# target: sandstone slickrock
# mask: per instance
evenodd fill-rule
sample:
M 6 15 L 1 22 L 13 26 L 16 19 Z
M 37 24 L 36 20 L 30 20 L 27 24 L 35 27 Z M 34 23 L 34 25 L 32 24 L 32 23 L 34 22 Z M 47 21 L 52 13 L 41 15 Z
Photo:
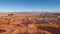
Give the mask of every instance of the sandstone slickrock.
M 51 14 L 47 14 L 33 13 L 26 13 L 28 14 L 24 13 L 26 14 L 22 13 L 0 13 L 0 34 L 60 34 L 60 22 L 59 24 L 60 20 L 56 17 L 54 16 L 58 16 L 60 15 L 55 15 L 53 14 L 49 15 Z

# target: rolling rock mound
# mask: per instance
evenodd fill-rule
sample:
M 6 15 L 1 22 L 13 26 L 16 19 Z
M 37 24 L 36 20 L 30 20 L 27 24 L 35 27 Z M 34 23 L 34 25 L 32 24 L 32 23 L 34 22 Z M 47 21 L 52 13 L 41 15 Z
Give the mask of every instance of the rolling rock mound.
M 37 13 L 30 14 L 26 14 L 22 13 L 24 14 L 20 13 L 21 14 L 15 13 L 0 13 L 0 34 L 60 34 L 60 22 L 59 24 L 60 20 L 59 22 L 60 19 L 58 19 L 59 17 L 58 16 L 60 15 L 55 15 L 51 16 L 50 14 L 45 14 L 47 15 L 43 14 L 35 14 Z M 42 17 L 42 15 L 43 15 L 43 16 Z M 55 18 L 55 16 L 56 16 L 56 17 Z M 52 21 L 51 22 L 51 20 L 52 20 Z M 54 21 L 55 20 L 57 21 Z

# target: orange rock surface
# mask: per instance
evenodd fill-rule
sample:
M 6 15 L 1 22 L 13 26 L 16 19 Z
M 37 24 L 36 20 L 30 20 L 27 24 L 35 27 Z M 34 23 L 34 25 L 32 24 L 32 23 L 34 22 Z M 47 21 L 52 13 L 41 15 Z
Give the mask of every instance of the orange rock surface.
M 5 12 L 7 13 L 0 13 L 0 34 L 60 34 L 60 20 L 59 22 L 60 19 L 57 18 L 60 18 L 59 16 L 60 16 L 60 15 L 56 15 L 54 13 L 50 15 L 50 14 L 47 13 L 47 14 L 33 13 L 26 13 L 28 14 L 24 13 L 11 13 Z M 53 15 L 53 16 L 52 17 L 52 15 Z M 55 18 L 55 16 L 56 16 L 56 17 Z

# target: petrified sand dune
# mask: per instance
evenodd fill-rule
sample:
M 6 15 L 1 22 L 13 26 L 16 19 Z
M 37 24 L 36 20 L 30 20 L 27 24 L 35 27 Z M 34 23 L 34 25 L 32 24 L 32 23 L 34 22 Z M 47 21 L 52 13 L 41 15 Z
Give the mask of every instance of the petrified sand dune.
M 57 18 L 60 18 L 60 17 L 57 16 L 60 16 L 60 15 L 55 15 L 54 13 L 50 14 L 51 13 L 47 14 L 49 13 L 45 14 L 46 13 L 42 14 L 44 13 L 39 14 L 41 13 L 0 13 L 0 34 L 60 34 L 60 19 Z

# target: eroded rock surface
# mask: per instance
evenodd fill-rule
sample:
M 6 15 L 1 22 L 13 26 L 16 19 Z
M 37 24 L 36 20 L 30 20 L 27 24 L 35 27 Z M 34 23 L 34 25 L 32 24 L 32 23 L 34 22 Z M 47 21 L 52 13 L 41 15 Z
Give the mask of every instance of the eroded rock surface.
M 33 14 L 28 13 L 30 14 L 26 14 L 22 13 L 24 14 L 20 13 L 21 14 L 15 13 L 1 13 L 0 18 L 0 34 L 60 34 L 60 22 L 59 24 L 60 20 L 59 22 L 60 18 L 59 20 L 57 16 L 58 16 L 57 14 L 55 18 L 55 15 L 51 16 L 50 14 L 45 14 L 47 15 L 43 14 L 39 14 L 33 13 L 35 14 L 31 13 Z M 3 15 L 2 16 L 2 14 L 3 14 Z M 42 15 L 43 15 L 43 16 L 42 17 Z

